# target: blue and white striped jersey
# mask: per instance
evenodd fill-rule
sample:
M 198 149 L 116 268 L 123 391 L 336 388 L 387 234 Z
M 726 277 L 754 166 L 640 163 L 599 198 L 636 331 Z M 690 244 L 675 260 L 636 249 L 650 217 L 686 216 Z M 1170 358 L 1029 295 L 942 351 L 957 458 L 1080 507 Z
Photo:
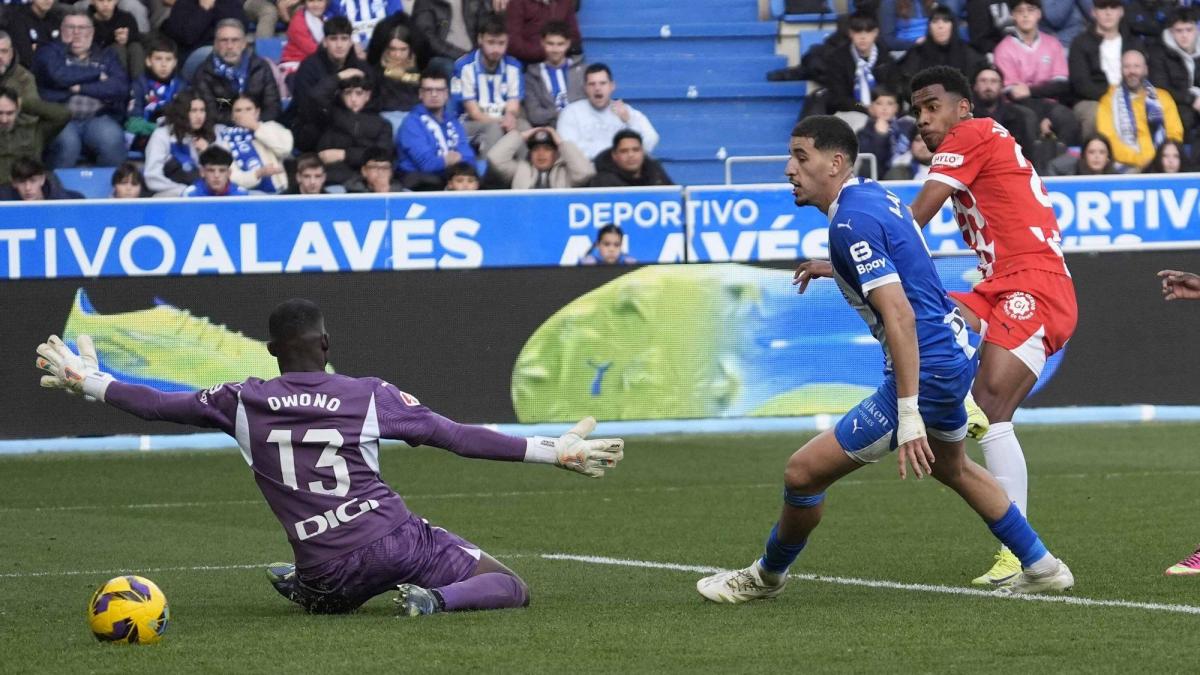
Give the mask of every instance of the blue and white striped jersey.
M 498 118 L 502 117 L 506 102 L 510 100 L 522 100 L 524 96 L 524 83 L 521 63 L 507 54 L 492 72 L 487 69 L 481 50 L 477 49 L 456 60 L 455 73 L 451 86 L 453 95 L 461 114 L 463 102 L 474 101 L 487 115 Z
M 869 292 L 886 284 L 900 283 L 915 314 L 921 370 L 958 369 L 974 357 L 979 337 L 971 332 L 941 283 L 922 234 L 911 213 L 899 198 L 874 181 L 852 177 L 843 187 L 828 212 L 830 257 L 836 279 L 847 300 L 863 319 L 884 349 L 887 373 L 892 371 L 892 357 L 886 340 L 882 316 L 867 301 Z

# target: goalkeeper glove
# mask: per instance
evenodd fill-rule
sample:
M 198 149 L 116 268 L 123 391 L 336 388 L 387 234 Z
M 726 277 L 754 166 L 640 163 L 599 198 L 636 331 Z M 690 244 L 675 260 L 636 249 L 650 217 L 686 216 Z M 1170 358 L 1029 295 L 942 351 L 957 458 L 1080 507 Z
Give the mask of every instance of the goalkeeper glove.
M 541 437 L 528 438 L 525 458 L 525 462 L 548 463 L 592 477 L 602 477 L 606 469 L 614 467 L 623 457 L 624 440 L 620 439 L 603 439 L 585 440 L 586 436 L 593 431 L 596 425 L 596 419 L 587 416 L 559 438 Z
M 73 394 L 83 394 L 87 400 L 104 400 L 104 394 L 108 386 L 113 380 L 112 376 L 99 370 L 98 359 L 94 345 L 90 336 L 84 335 L 79 336 L 78 341 L 79 354 L 75 354 L 57 335 L 51 335 L 45 343 L 40 344 L 37 348 L 38 357 L 36 361 L 37 367 L 50 374 L 41 376 L 40 383 L 42 387 L 63 389 Z

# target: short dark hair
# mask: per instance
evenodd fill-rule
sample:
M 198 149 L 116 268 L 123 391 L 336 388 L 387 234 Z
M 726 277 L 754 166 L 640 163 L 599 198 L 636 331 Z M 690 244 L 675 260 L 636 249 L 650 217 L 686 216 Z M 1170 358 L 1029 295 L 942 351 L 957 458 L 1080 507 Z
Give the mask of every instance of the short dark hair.
M 890 97 L 894 99 L 899 103 L 899 95 L 886 86 L 879 85 L 871 89 L 870 95 L 872 103 L 878 98 L 882 96 Z
M 942 4 L 936 4 L 929 12 L 929 20 L 931 21 L 937 19 L 947 21 L 953 24 L 957 25 L 957 19 L 952 9 Z M 952 32 L 952 39 L 954 35 Z
M 296 298 L 282 302 L 273 309 L 268 319 L 270 340 L 274 343 L 286 343 L 314 332 L 323 332 L 324 319 L 321 311 L 315 303 L 309 300 Z
M 307 170 L 317 168 L 324 170 L 324 164 L 316 153 L 311 152 L 302 154 L 297 158 L 296 165 L 296 173 L 297 175 Z
M 553 35 L 560 36 L 571 40 L 571 30 L 569 24 L 564 21 L 547 21 L 542 27 L 540 31 L 540 36 L 544 38 Z
M 178 57 L 178 52 L 176 44 L 169 37 L 159 35 L 150 41 L 145 52 L 147 57 L 156 52 L 167 52 Z
M 635 139 L 639 145 L 644 146 L 643 136 L 638 132 L 631 129 L 622 129 L 617 132 L 614 135 L 611 148 L 614 150 L 617 148 L 621 141 L 628 139 Z
M 1010 11 L 1014 11 L 1022 4 L 1030 5 L 1040 10 L 1043 10 L 1042 0 L 1008 0 L 1008 4 Z
M 870 11 L 860 10 L 853 13 L 848 17 L 847 24 L 848 31 L 853 32 L 867 32 L 879 29 L 879 22 L 875 13 Z
M 962 71 L 952 67 L 943 65 L 938 65 L 927 68 L 918 72 L 911 80 L 909 90 L 914 93 L 927 87 L 940 84 L 949 93 L 954 94 L 962 98 L 971 99 L 971 87 Z
M 339 80 L 338 85 L 339 92 L 354 88 L 361 88 L 369 91 L 371 87 L 366 77 L 356 75 Z
M 353 35 L 353 25 L 347 17 L 343 16 L 335 16 L 326 20 L 323 25 L 324 36 L 337 35 Z
M 1105 8 L 1124 7 L 1122 0 L 1094 0 L 1093 4 L 1095 8 Z
M 596 235 L 595 242 L 599 243 L 602 238 L 606 234 L 616 234 L 620 239 L 624 239 L 625 234 L 620 226 L 613 223 L 605 225 L 598 230 Z
M 478 35 L 491 35 L 495 36 L 508 34 L 508 32 L 505 20 L 493 14 L 485 20 L 480 26 L 478 30 Z
M 431 66 L 427 66 L 420 74 L 420 80 L 430 79 L 441 80 L 449 84 L 450 78 L 442 68 Z
M 478 171 L 474 164 L 464 161 L 460 161 L 448 168 L 446 172 L 446 177 L 448 181 L 457 176 L 463 175 L 473 177 L 479 179 Z
M 46 175 L 47 171 L 45 167 L 38 159 L 31 157 L 17 157 L 12 162 L 10 172 L 12 182 L 26 181 L 40 175 Z
M 1180 6 L 1173 9 L 1167 14 L 1167 18 L 1163 25 L 1169 27 L 1179 23 L 1196 23 L 1200 14 L 1195 7 L 1186 7 Z
M 589 75 L 600 72 L 604 72 L 610 80 L 614 79 L 610 68 L 605 63 L 595 63 L 586 67 L 585 72 L 585 82 Z
M 386 162 L 390 165 L 393 161 L 393 153 L 389 148 L 373 147 L 365 151 L 363 157 L 363 166 L 370 162 Z
M 5 98 L 9 99 L 19 106 L 20 103 L 19 94 L 15 89 L 7 86 L 0 86 L 0 99 Z
M 142 172 L 136 163 L 128 161 L 121 164 L 115 169 L 111 179 L 111 185 L 115 187 L 117 184 L 128 182 L 131 177 L 141 187 L 143 191 L 147 188 Z
M 794 126 L 791 137 L 811 138 L 816 149 L 820 151 L 830 151 L 841 152 L 846 156 L 849 166 L 853 167 L 858 155 L 858 142 L 856 134 L 849 124 L 840 118 L 832 115 L 813 115 L 804 118 Z
M 233 162 L 233 158 L 230 152 L 221 146 L 214 144 L 210 144 L 199 156 L 199 162 L 202 167 L 215 165 L 226 166 L 231 166 Z
M 971 84 L 974 85 L 977 81 L 980 74 L 986 71 L 993 71 L 998 75 L 1003 83 L 1005 78 L 1004 73 L 999 66 L 993 64 L 985 63 L 984 64 L 975 69 L 975 70 L 971 77 Z

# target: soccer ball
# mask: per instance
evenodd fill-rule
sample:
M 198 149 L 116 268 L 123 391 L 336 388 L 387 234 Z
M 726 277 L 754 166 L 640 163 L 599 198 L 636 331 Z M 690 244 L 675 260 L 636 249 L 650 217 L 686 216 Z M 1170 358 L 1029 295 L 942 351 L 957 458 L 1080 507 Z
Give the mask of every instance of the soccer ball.
M 167 627 L 169 616 L 169 610 L 166 598 L 158 586 L 148 579 L 138 576 L 128 575 L 111 579 L 97 589 L 88 604 L 88 617 L 91 630 L 99 641 L 108 642 L 151 644 L 159 642 Z

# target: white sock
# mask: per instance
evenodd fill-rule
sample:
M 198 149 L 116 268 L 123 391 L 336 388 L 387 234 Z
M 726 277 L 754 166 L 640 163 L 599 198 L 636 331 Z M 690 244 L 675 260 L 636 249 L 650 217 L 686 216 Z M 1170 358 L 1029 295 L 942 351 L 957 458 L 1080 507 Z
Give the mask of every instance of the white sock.
M 1016 437 L 1012 422 L 992 422 L 988 432 L 981 441 L 986 467 L 993 475 L 1004 489 L 1010 500 L 1016 504 L 1021 513 L 1027 516 L 1028 471 L 1022 449 Z
M 1054 556 L 1047 552 L 1044 556 L 1027 568 L 1027 571 L 1036 576 L 1047 576 L 1053 574 L 1058 571 L 1059 562 Z

